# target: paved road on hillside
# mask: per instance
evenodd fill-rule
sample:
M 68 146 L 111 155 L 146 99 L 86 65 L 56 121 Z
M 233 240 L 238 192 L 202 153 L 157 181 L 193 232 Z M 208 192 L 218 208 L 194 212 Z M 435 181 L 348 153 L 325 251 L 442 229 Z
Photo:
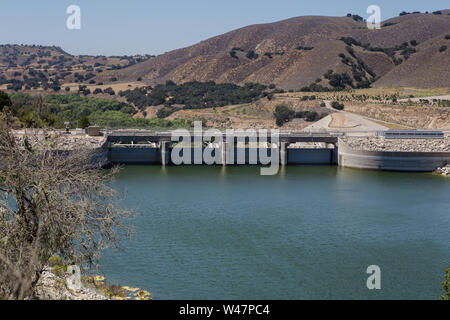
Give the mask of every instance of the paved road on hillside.
M 334 113 L 305 128 L 305 131 L 323 130 L 332 131 L 352 132 L 369 131 L 377 131 L 388 130 L 388 127 L 379 124 L 375 122 L 369 120 L 359 115 L 351 113 L 344 111 L 338 111 L 332 108 L 330 101 L 324 101 L 327 108 L 333 110 Z

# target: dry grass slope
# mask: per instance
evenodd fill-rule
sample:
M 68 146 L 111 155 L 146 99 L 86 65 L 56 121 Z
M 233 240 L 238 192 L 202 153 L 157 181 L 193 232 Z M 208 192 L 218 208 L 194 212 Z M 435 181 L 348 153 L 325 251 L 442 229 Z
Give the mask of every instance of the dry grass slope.
M 211 38 L 189 47 L 172 51 L 126 69 L 105 72 L 97 77 L 102 82 L 114 76 L 125 82 L 134 81 L 141 76 L 148 84 L 171 80 L 178 82 L 213 80 L 219 82 L 231 82 L 242 84 L 246 82 L 273 83 L 284 89 L 297 89 L 310 84 L 320 77 L 329 69 L 339 72 L 349 71 L 349 67 L 342 63 L 338 53 L 346 53 L 344 43 L 338 39 L 345 36 L 352 37 L 362 43 L 369 43 L 373 47 L 391 47 L 415 40 L 420 44 L 416 47 L 417 53 L 412 55 L 408 61 L 396 66 L 386 54 L 378 52 L 371 52 L 358 47 L 354 47 L 356 53 L 376 74 L 380 79 L 378 85 L 414 85 L 426 87 L 442 87 L 450 85 L 450 76 L 448 59 L 450 50 L 438 55 L 438 49 L 445 42 L 444 37 L 446 33 L 450 33 L 450 10 L 444 10 L 442 15 L 426 14 L 411 14 L 391 19 L 384 22 L 394 24 L 375 31 L 368 30 L 363 22 L 358 22 L 346 17 L 325 17 L 313 16 L 299 17 L 273 23 L 248 26 Z M 251 60 L 245 55 L 252 49 L 259 57 Z M 298 50 L 296 46 L 313 47 L 313 50 Z M 243 50 L 235 50 L 236 57 L 231 57 L 230 52 L 235 47 Z

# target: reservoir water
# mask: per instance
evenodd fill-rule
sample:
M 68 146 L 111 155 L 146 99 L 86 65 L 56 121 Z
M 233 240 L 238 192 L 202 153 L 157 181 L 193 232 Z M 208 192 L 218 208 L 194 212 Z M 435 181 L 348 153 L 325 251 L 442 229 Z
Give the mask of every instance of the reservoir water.
M 335 167 L 286 167 L 277 176 L 259 176 L 259 167 L 188 167 L 126 166 L 113 186 L 127 195 L 124 205 L 137 208 L 139 215 L 131 222 L 136 233 L 133 239 L 122 243 L 123 251 L 106 251 L 101 262 L 102 271 L 110 282 L 143 288 L 151 292 L 156 299 L 438 299 L 442 292 L 441 282 L 450 259 L 450 179 L 421 173 L 396 173 L 343 169 Z M 369 265 L 378 265 L 381 269 L 381 290 L 367 290 L 366 281 L 369 276 L 366 272 Z

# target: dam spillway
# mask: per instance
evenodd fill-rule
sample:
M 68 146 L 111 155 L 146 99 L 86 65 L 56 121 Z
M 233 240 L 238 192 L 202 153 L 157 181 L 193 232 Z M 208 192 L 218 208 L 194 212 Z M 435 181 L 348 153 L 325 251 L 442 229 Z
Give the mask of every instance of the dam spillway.
M 129 131 L 109 134 L 107 139 L 108 159 L 111 163 L 130 164 L 180 165 L 172 162 L 173 152 L 179 152 L 179 156 L 187 160 L 184 164 L 200 165 L 205 164 L 210 164 L 195 157 L 200 154 L 209 154 L 213 157 L 217 156 L 218 160 L 213 164 L 228 165 L 265 165 L 264 158 L 271 157 L 277 155 L 280 165 L 338 165 L 342 167 L 362 169 L 392 171 L 431 172 L 450 163 L 450 152 L 419 152 L 366 151 L 349 147 L 338 135 L 327 133 L 284 132 L 275 137 L 240 137 L 230 143 L 225 134 L 222 140 L 211 143 L 194 144 L 202 140 L 193 133 L 188 140 L 189 147 L 180 151 L 175 149 L 177 142 L 172 141 L 171 132 L 141 132 Z
M 202 137 L 197 137 L 194 133 L 189 136 L 190 145 L 179 152 L 181 156 L 188 160 L 186 164 L 206 164 L 195 160 L 195 154 L 209 154 L 213 157 L 217 155 L 222 160 L 214 164 L 231 165 L 250 165 L 265 164 L 263 158 L 278 155 L 278 160 L 281 165 L 296 164 L 313 164 L 328 165 L 337 164 L 337 151 L 336 144 L 339 137 L 329 134 L 293 133 L 281 133 L 274 138 L 273 136 L 253 137 L 235 135 L 231 143 L 225 133 L 223 140 L 208 144 L 195 144 L 195 141 L 201 141 Z M 130 131 L 109 134 L 107 140 L 109 159 L 111 163 L 132 164 L 151 164 L 172 165 L 172 154 L 176 145 L 172 140 L 172 132 L 141 132 Z M 190 153 L 189 156 L 183 153 Z

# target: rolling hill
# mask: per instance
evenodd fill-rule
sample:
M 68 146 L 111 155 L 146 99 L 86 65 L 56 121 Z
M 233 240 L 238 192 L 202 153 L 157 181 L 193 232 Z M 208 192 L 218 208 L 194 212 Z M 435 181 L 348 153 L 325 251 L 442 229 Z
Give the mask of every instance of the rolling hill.
M 244 84 L 250 82 L 268 85 L 273 84 L 282 89 L 313 91 L 349 88 L 366 88 L 370 86 L 410 86 L 432 88 L 450 86 L 450 49 L 443 50 L 450 46 L 450 10 L 443 10 L 438 13 L 416 13 L 406 14 L 384 21 L 380 30 L 369 30 L 360 16 L 350 14 L 344 17 L 303 16 L 272 23 L 247 26 L 206 40 L 191 46 L 171 51 L 158 56 L 132 56 L 114 57 L 92 56 L 73 56 L 57 47 L 6 45 L 0 45 L 0 89 L 36 91 L 48 91 L 65 89 L 69 92 L 77 91 L 80 85 L 89 86 L 84 93 L 88 94 L 99 87 L 109 95 L 128 88 L 163 83 L 169 80 L 180 83 L 193 81 Z
M 364 79 L 379 85 L 394 85 L 432 87 L 450 86 L 450 73 L 449 67 L 450 49 L 439 53 L 439 48 L 445 45 L 450 46 L 450 40 L 445 39 L 445 35 L 450 33 L 450 10 L 444 10 L 439 14 L 408 14 L 384 21 L 380 30 L 368 30 L 364 22 L 353 17 L 330 17 L 312 16 L 298 17 L 274 23 L 254 25 L 235 30 L 206 40 L 192 46 L 172 51 L 124 69 L 107 71 L 97 76 L 98 81 L 106 82 L 114 76 L 121 81 L 135 81 L 138 77 L 150 84 L 172 80 L 178 83 L 213 80 L 217 82 L 230 82 L 241 84 L 248 82 L 256 82 L 264 84 L 275 84 L 282 89 L 299 89 L 315 82 L 329 88 L 324 74 L 330 69 L 336 74 L 347 73 L 351 76 L 356 66 Z M 353 56 L 346 51 L 347 44 L 341 38 L 353 39 L 356 43 L 350 44 L 354 52 Z M 375 76 L 368 76 L 368 70 L 372 71 Z M 344 54 L 348 60 L 344 61 L 340 55 Z M 352 76 L 355 85 L 358 81 Z

